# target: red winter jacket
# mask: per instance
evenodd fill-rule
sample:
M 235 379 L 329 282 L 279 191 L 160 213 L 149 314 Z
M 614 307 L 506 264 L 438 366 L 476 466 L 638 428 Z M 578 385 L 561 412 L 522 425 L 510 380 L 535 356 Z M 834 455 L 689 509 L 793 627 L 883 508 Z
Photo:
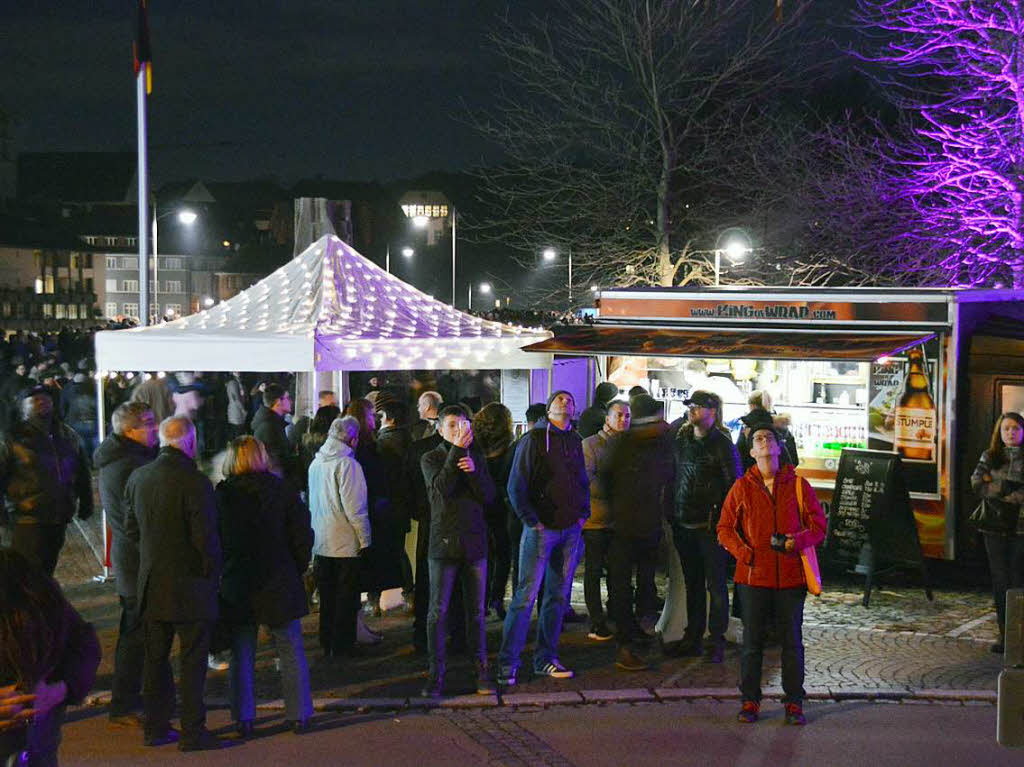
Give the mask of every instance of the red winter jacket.
M 799 550 L 821 543 L 825 538 L 826 520 L 817 498 L 807 481 L 797 476 L 791 465 L 781 467 L 775 478 L 774 493 L 770 495 L 755 464 L 733 486 L 725 501 L 717 528 L 719 542 L 737 559 L 734 583 L 778 589 L 806 586 Z M 770 538 L 776 532 L 795 535 L 795 550 L 784 554 L 771 549 Z M 803 520 L 798 510 L 797 481 L 803 483 Z

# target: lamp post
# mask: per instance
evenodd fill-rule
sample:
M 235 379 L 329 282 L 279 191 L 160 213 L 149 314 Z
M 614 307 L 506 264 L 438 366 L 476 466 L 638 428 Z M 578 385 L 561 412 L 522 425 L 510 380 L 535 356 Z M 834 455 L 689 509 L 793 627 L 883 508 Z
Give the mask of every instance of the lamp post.
M 158 221 L 176 212 L 179 223 L 188 226 L 192 226 L 198 218 L 198 214 L 189 209 L 182 209 L 175 211 L 168 211 L 158 216 L 155 203 L 153 209 L 152 228 L 153 286 L 152 290 L 154 307 L 158 318 L 162 316 L 159 311 L 158 296 L 159 292 L 158 271 Z M 148 301 L 146 308 L 140 301 L 140 310 L 148 310 Z M 145 269 L 148 275 L 148 264 Z M 147 315 L 146 320 L 147 325 L 149 319 Z
M 412 257 L 415 253 L 413 248 L 406 246 L 402 248 L 401 253 L 407 259 Z M 390 275 L 390 243 L 388 243 L 386 250 L 386 270 Z
M 479 285 L 478 289 L 481 294 L 488 295 L 491 293 L 492 288 L 490 283 L 484 282 Z M 468 310 L 471 311 L 472 309 L 473 285 L 471 281 L 468 285 Z
M 571 246 L 567 248 L 568 276 L 568 300 L 571 308 L 572 300 L 572 275 L 573 267 Z M 552 262 L 557 258 L 558 253 L 553 247 L 548 247 L 543 251 L 542 255 L 545 261 Z
M 720 287 L 721 267 L 721 256 L 724 252 L 728 259 L 734 264 L 739 263 L 752 250 L 749 239 L 742 229 L 734 227 L 724 231 L 719 235 L 714 252 L 715 259 L 714 266 L 715 287 Z M 720 246 L 724 238 L 726 240 L 724 249 Z
M 457 216 L 455 207 L 451 205 L 452 234 L 452 306 L 455 307 L 456 279 L 456 222 Z

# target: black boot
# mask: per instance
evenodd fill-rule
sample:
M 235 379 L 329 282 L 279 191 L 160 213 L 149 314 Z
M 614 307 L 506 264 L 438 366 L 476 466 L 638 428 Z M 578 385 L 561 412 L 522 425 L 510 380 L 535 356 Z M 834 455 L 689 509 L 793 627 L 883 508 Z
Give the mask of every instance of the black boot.
M 491 679 L 487 663 L 485 661 L 476 663 L 476 695 L 494 695 L 498 692 L 495 682 Z
M 445 677 L 445 667 L 441 664 L 431 666 L 427 682 L 420 693 L 421 697 L 428 698 L 439 698 L 443 693 Z

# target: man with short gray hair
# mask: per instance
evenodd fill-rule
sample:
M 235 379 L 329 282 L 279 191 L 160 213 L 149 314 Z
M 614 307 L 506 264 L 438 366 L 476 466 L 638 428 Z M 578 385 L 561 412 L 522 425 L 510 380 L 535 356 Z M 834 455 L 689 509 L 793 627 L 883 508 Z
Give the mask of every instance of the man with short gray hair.
M 352 415 L 337 419 L 331 424 L 327 438 L 309 466 L 309 505 L 314 536 L 314 575 L 320 595 L 319 638 L 325 657 L 332 658 L 351 653 L 355 645 L 360 592 L 359 586 L 360 556 L 371 544 L 367 488 L 364 473 L 354 454 L 359 440 L 359 422 Z
M 411 427 L 411 435 L 413 441 L 426 438 L 434 434 L 437 426 L 438 412 L 443 400 L 440 394 L 435 391 L 424 391 L 417 400 L 417 409 L 420 420 Z
M 150 462 L 156 456 L 157 428 L 152 410 L 143 401 L 122 403 L 112 414 L 113 431 L 96 450 L 93 460 L 98 472 L 100 497 L 112 535 L 111 559 L 121 610 L 118 640 L 115 651 L 110 714 L 111 723 L 118 725 L 140 725 L 141 721 L 135 712 L 141 708 L 140 690 L 144 656 L 144 635 L 138 607 L 137 582 L 139 563 L 138 545 L 125 532 L 124 492 L 129 477 L 134 470 Z
M 180 641 L 181 731 L 180 751 L 219 748 L 220 741 L 206 729 L 203 695 L 212 627 L 217 615 L 217 592 L 222 561 L 213 485 L 195 464 L 196 436 L 194 424 L 185 416 L 173 416 L 161 422 L 159 430 L 160 451 L 155 460 L 130 474 L 125 492 L 125 527 L 127 535 L 139 545 L 139 572 L 137 592 L 145 631 L 145 658 L 143 679 L 144 743 L 149 747 L 174 742 L 178 734 L 169 726 L 175 697 L 169 658 L 175 634 Z

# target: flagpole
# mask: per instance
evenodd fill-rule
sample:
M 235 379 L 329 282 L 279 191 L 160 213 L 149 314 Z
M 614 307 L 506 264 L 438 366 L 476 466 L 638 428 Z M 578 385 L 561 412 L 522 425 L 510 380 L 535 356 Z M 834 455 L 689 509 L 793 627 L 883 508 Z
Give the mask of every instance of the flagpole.
M 139 282 L 139 320 L 141 326 L 147 326 L 149 319 L 148 299 L 149 295 L 148 198 L 147 126 L 146 109 L 147 72 L 146 67 L 142 66 L 136 76 L 137 92 L 137 123 L 138 143 L 137 148 L 138 206 Z

